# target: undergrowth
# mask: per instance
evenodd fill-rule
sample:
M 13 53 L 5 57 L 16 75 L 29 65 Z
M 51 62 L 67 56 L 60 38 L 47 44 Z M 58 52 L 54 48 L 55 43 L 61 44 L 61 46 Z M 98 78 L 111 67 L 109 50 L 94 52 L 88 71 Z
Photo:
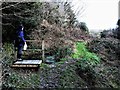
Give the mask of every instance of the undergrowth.
M 76 69 L 76 73 L 84 80 L 85 80 L 89 87 L 90 86 L 94 86 L 95 84 L 96 79 L 95 68 L 100 62 L 100 58 L 94 53 L 93 53 L 88 50 L 86 45 L 85 42 L 76 42 L 76 48 L 75 46 L 76 51 L 72 54 L 72 56 L 74 59 L 78 59 L 76 64 L 77 68 Z
M 39 75 L 37 74 L 31 73 L 31 74 L 27 76 L 23 76 L 15 72 L 11 72 L 13 73 L 10 73 L 9 77 L 5 78 L 7 79 L 4 83 L 3 81 L 3 86 L 1 87 L 6 88 L 29 88 L 32 87 L 30 88 L 37 87 L 39 86 L 40 78 L 39 80 Z

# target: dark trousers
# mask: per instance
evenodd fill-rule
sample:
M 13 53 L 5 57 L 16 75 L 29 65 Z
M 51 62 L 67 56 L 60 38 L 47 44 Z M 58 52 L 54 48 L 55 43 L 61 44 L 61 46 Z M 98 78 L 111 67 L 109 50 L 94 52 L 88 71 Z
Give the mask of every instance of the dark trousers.
M 18 46 L 17 49 L 18 47 L 17 54 L 17 58 L 21 58 L 22 54 L 22 52 L 23 46 Z

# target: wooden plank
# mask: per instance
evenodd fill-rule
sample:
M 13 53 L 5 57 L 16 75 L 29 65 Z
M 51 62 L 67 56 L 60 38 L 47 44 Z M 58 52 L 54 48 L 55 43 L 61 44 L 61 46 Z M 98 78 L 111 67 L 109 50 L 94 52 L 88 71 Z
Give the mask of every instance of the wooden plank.
M 13 67 L 27 67 L 36 68 L 40 66 L 38 65 L 17 65 L 14 64 L 10 66 Z
M 17 61 L 13 64 L 18 64 L 21 65 L 19 64 L 26 65 L 38 65 L 42 63 L 42 60 L 24 60 L 20 61 Z
M 41 53 L 42 49 L 28 49 L 26 50 L 22 50 L 25 51 L 40 51 Z
M 26 40 L 26 42 L 42 42 L 39 40 Z

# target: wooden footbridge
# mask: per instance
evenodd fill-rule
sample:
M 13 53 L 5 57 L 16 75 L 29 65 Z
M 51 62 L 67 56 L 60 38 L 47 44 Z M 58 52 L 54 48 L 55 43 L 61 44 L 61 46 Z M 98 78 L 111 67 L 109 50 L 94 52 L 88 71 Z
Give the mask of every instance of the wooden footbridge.
M 23 56 L 24 54 L 24 52 L 28 52 L 33 51 L 33 50 L 38 52 L 42 52 L 42 61 L 39 57 L 39 59 L 33 59 L 35 60 L 29 59 L 24 59 L 20 61 L 17 61 L 17 51 L 14 51 L 14 61 L 12 65 L 10 66 L 13 68 L 23 68 L 23 67 L 27 68 L 25 67 L 30 68 L 39 68 L 41 63 L 44 62 L 45 57 L 44 52 L 45 52 L 44 49 L 44 40 L 42 40 L 42 49 L 37 48 L 35 49 L 30 49 L 28 48 L 27 50 L 23 51 Z M 30 42 L 28 43 L 33 42 L 41 42 L 38 40 L 26 40 L 26 43 Z M 30 56 L 31 58 L 33 57 L 31 56 Z

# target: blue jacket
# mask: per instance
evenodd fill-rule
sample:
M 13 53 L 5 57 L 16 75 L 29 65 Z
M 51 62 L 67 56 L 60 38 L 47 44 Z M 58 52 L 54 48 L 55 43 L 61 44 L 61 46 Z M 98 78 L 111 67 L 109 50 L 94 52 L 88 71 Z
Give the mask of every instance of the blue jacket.
M 24 46 L 25 41 L 24 37 L 24 33 L 23 30 L 18 29 L 17 33 L 16 31 L 16 36 L 17 36 L 15 40 L 15 45 L 16 47 L 23 46 Z M 21 40 L 18 40 L 19 39 Z
M 24 43 L 25 41 L 24 37 L 24 33 L 21 29 L 21 31 L 18 31 L 18 37 L 20 37 Z

